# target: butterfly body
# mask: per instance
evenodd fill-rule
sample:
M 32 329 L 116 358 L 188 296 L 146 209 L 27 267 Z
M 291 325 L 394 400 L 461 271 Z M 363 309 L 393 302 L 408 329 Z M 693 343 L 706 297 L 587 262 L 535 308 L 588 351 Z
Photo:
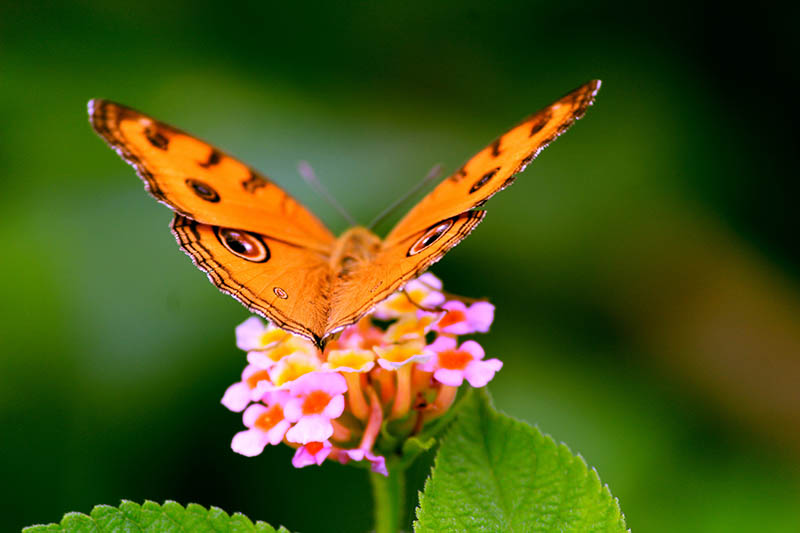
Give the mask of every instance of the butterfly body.
M 97 133 L 125 160 L 135 168 L 150 194 L 176 212 L 171 228 L 180 246 L 219 289 L 233 296 L 252 311 L 262 315 L 287 330 L 314 340 L 320 346 L 338 331 L 356 321 L 409 280 L 419 275 L 471 232 L 486 214 L 477 208 L 509 184 L 541 150 L 584 114 L 600 87 L 599 80 L 585 84 L 503 134 L 430 192 L 382 239 L 364 227 L 352 227 L 336 238 L 315 216 L 265 176 L 205 142 L 132 109 L 103 99 L 89 102 L 90 122 Z
M 368 265 L 377 255 L 381 251 L 382 242 L 380 238 L 368 229 L 360 226 L 356 226 L 347 230 L 337 240 L 330 258 L 330 267 L 337 277 L 345 277 L 362 265 Z

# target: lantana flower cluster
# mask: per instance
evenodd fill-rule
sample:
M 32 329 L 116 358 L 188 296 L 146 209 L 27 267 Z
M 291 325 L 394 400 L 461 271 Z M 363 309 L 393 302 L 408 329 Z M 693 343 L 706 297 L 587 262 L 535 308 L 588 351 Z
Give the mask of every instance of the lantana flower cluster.
M 494 306 L 484 301 L 466 302 L 446 297 L 440 280 L 429 272 L 408 283 L 357 323 L 346 328 L 321 351 L 313 342 L 265 323 L 259 317 L 251 317 L 236 328 L 237 347 L 247 352 L 247 362 L 241 380 L 228 388 L 221 402 L 230 410 L 243 413 L 243 421 L 247 429 L 236 434 L 232 441 L 232 450 L 246 456 L 257 456 L 268 444 L 276 445 L 283 442 L 297 449 L 291 463 L 298 468 L 332 459 L 344 463 L 351 461 L 368 461 L 373 471 L 387 475 L 385 454 L 393 452 L 385 441 L 396 443 L 419 433 L 426 425 L 444 415 L 454 402 L 459 387 L 465 380 L 473 387 L 484 387 L 503 366 L 499 359 L 485 359 L 484 349 L 474 340 L 459 341 L 458 336 L 487 332 L 494 318 Z

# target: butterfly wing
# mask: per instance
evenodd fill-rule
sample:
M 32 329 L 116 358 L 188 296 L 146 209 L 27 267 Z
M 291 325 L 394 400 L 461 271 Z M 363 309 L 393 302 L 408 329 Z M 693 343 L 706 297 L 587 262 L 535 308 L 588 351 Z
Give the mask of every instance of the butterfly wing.
M 486 212 L 475 210 L 496 193 L 511 184 L 514 178 L 544 148 L 584 114 L 600 87 L 600 81 L 593 81 L 582 86 L 529 118 L 500 137 L 473 157 L 458 171 L 440 184 L 417 204 L 393 229 L 382 243 L 381 249 L 375 257 L 344 277 L 339 276 L 334 283 L 331 313 L 328 329 L 334 331 L 353 322 L 408 281 L 421 273 L 467 236 L 484 217 Z
M 513 182 L 515 174 L 520 172 L 549 144 L 581 117 L 592 103 L 601 83 L 598 79 L 578 88 L 549 106 L 533 115 L 501 136 L 466 162 L 460 169 L 437 186 L 416 205 L 393 229 L 386 238 L 387 245 L 402 242 L 409 236 L 431 227 L 453 216 L 482 205 L 492 196 Z
M 417 277 L 469 234 L 485 216 L 485 211 L 470 210 L 440 222 L 428 228 L 395 241 L 382 243 L 381 248 L 373 258 L 344 276 L 336 276 L 333 284 L 331 314 L 327 329 L 334 332 L 356 321 L 412 278 Z
M 397 289 L 429 267 L 471 232 L 486 214 L 475 209 L 508 184 L 548 144 L 585 113 L 600 85 L 599 80 L 586 84 L 514 128 L 469 160 L 459 171 L 436 187 L 397 224 L 370 259 L 334 273 L 330 260 L 337 240 L 314 216 L 283 191 L 250 168 L 194 137 L 128 108 L 103 100 L 93 100 L 89 105 L 92 127 L 128 162 L 134 166 L 151 194 L 177 212 L 171 228 L 181 247 L 218 288 L 285 329 L 322 343 L 327 336 L 354 322 Z
M 335 238 L 316 217 L 271 181 L 251 168 L 202 141 L 130 108 L 109 101 L 96 99 L 89 102 L 90 122 L 95 131 L 125 160 L 135 168 L 151 195 L 171 208 L 177 213 L 203 224 L 251 231 L 320 251 L 329 251 Z
M 326 333 L 329 312 L 330 272 L 327 256 L 287 242 L 256 233 L 199 223 L 177 214 L 172 222 L 172 231 L 181 247 L 220 290 L 232 296 L 252 311 L 270 319 L 285 330 L 319 341 Z

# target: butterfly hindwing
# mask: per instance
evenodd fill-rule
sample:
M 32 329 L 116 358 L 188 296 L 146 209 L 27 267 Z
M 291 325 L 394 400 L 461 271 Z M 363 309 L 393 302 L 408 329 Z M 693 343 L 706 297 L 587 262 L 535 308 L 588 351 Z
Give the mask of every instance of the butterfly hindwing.
M 386 238 L 386 242 L 393 242 L 428 227 L 438 221 L 482 205 L 492 196 L 513 182 L 515 174 L 519 173 L 537 156 L 539 152 L 580 118 L 592 103 L 600 85 L 600 80 L 595 80 L 580 87 L 527 119 L 501 136 L 470 159 L 457 171 L 437 186 L 406 214 Z
M 90 120 L 94 129 L 118 154 L 135 168 L 151 194 L 179 214 L 205 224 L 243 229 L 269 235 L 309 247 L 322 250 L 330 249 L 335 238 L 317 218 L 270 180 L 232 157 L 202 141 L 177 129 L 129 108 L 109 101 L 96 99 L 89 103 Z
M 312 250 L 256 233 L 199 223 L 177 214 L 172 222 L 172 230 L 181 247 L 220 290 L 234 297 L 250 310 L 268 318 L 283 328 L 308 338 L 319 340 L 325 335 L 330 305 L 327 296 L 330 292 L 331 277 L 327 257 Z

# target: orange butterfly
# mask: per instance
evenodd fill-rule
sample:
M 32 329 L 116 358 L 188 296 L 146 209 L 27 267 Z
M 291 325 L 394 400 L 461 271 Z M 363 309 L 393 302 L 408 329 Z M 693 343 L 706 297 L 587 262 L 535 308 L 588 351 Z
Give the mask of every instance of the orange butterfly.
M 91 100 L 88 107 L 92 127 L 143 178 L 148 192 L 176 212 L 171 228 L 180 246 L 220 290 L 233 296 L 250 310 L 269 319 L 286 330 L 314 340 L 320 347 L 332 334 L 357 321 L 383 299 L 421 273 L 467 236 L 486 215 L 480 208 L 492 195 L 508 186 L 538 153 L 582 116 L 600 88 L 599 79 L 583 85 L 500 136 L 427 194 L 382 240 L 365 227 L 353 227 L 337 238 L 311 213 L 265 176 L 200 140 L 134 110 L 106 100 Z

